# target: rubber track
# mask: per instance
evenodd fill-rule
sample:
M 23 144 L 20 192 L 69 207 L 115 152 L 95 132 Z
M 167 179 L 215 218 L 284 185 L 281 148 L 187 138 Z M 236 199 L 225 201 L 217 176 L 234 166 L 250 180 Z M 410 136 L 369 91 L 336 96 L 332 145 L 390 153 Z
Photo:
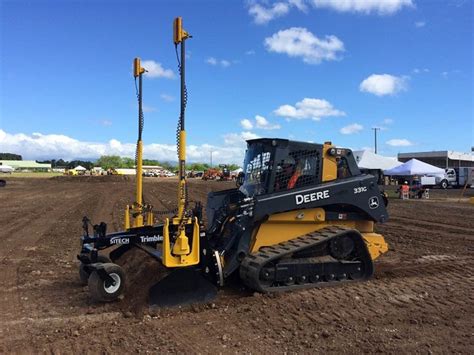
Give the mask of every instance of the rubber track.
M 294 284 L 287 286 L 264 286 L 260 281 L 260 273 L 263 267 L 271 262 L 305 249 L 313 247 L 336 237 L 351 230 L 349 229 L 336 226 L 330 226 L 322 229 L 318 231 L 306 234 L 298 237 L 294 239 L 271 246 L 263 247 L 256 253 L 250 254 L 245 257 L 240 266 L 240 276 L 245 285 L 254 290 L 265 293 L 268 292 L 276 292 L 315 287 L 326 286 L 343 282 L 349 282 L 352 280 L 334 280 L 328 281 L 310 282 L 303 284 Z

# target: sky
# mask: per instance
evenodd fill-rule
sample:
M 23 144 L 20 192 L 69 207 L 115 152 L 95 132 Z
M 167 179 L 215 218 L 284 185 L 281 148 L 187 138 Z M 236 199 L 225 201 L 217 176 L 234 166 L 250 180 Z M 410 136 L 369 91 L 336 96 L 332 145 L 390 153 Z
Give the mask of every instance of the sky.
M 137 135 L 137 103 L 132 70 L 133 57 L 140 57 L 147 72 L 143 82 L 145 118 L 143 139 L 145 158 L 172 161 L 176 160 L 175 134 L 179 111 L 179 80 L 175 50 L 172 38 L 172 20 L 182 15 L 184 27 L 193 37 L 186 41 L 186 78 L 189 97 L 186 114 L 188 161 L 209 162 L 211 151 L 214 163 L 242 163 L 247 138 L 272 137 L 319 143 L 331 140 L 335 145 L 356 150 L 374 148 L 374 128 L 378 128 L 378 153 L 393 157 L 399 152 L 442 150 L 469 151 L 474 144 L 473 75 L 473 2 L 462 0 L 431 1 L 411 0 L 318 0 L 193 1 L 37 0 L 0 0 L 0 151 L 21 154 L 24 159 L 95 159 L 107 153 L 133 157 Z

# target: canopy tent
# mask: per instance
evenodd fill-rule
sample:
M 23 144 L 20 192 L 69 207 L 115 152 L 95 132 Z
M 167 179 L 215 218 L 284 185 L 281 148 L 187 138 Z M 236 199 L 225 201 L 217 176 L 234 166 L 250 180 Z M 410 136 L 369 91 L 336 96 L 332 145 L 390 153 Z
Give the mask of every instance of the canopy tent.
M 242 168 L 238 168 L 238 169 L 231 171 L 231 173 L 237 175 L 244 170 Z
M 0 165 L 0 172 L 6 173 L 10 173 L 14 171 L 14 168 L 8 165 L 2 165 L 4 164 Z
M 79 165 L 78 166 L 74 168 L 74 170 L 79 171 L 86 171 L 87 169 Z
M 376 154 L 368 150 L 364 150 L 360 151 L 354 151 L 353 153 L 356 160 L 357 164 L 360 169 L 377 170 L 385 170 L 394 168 L 402 164 L 395 158 L 387 157 Z
M 445 173 L 444 169 L 439 168 L 435 166 L 425 163 L 416 159 L 411 159 L 405 163 L 398 166 L 392 169 L 384 170 L 384 175 L 395 176 L 409 176 L 418 175 L 420 176 L 430 174 L 443 174 Z

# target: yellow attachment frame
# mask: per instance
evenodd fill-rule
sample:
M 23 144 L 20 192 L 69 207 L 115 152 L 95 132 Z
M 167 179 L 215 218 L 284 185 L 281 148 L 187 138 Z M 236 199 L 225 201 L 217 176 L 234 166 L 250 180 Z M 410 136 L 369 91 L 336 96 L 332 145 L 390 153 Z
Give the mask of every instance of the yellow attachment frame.
M 193 224 L 193 230 L 192 247 L 189 246 L 189 239 L 185 234 L 184 228 L 178 232 L 178 236 L 175 241 L 173 248 L 171 246 L 169 231 L 170 220 L 167 218 L 164 225 L 163 232 L 163 237 L 162 262 L 165 267 L 185 267 L 198 264 L 200 260 L 200 253 L 199 244 L 200 232 L 199 223 L 197 218 L 191 219 L 190 218 L 186 220 L 186 224 Z M 172 222 L 173 225 L 179 225 L 180 221 L 175 217 Z
M 132 228 L 141 227 L 145 225 L 152 226 L 154 223 L 154 215 L 152 211 L 143 211 L 143 207 L 135 205 L 127 205 L 125 210 L 124 219 L 124 229 L 129 230 L 132 226 Z
M 172 219 L 171 223 L 175 227 L 176 233 L 173 246 L 171 246 L 170 233 L 170 220 L 166 218 L 163 230 L 162 264 L 167 267 L 185 267 L 195 265 L 199 263 L 200 255 L 200 247 L 199 243 L 200 233 L 199 223 L 197 218 L 190 218 L 186 217 L 186 183 L 185 170 L 186 148 L 186 133 L 184 129 L 184 115 L 185 107 L 184 94 L 185 90 L 184 77 L 185 57 L 184 40 L 191 36 L 182 28 L 182 17 L 177 17 L 173 23 L 173 41 L 176 46 L 181 43 L 181 105 L 180 128 L 178 142 L 179 175 L 178 196 L 178 211 L 176 217 Z M 186 226 L 193 225 L 192 244 L 190 247 L 189 238 L 186 234 Z

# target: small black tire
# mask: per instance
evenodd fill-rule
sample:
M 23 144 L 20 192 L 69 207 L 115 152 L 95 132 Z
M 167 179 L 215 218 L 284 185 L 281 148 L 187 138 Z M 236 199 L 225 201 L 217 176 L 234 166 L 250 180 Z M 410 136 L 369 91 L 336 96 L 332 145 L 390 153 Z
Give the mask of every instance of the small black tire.
M 87 285 L 90 274 L 90 273 L 85 266 L 85 264 L 81 262 L 79 269 L 79 278 L 82 285 Z M 97 262 L 100 263 L 111 263 L 111 259 L 106 256 L 102 255 L 98 255 L 97 258 Z
M 124 289 L 125 285 L 125 274 L 123 270 L 119 265 L 111 263 L 106 263 L 102 265 L 106 272 L 110 276 L 114 279 L 115 283 L 111 285 L 107 286 L 105 282 L 100 277 L 97 271 L 95 270 L 92 272 L 88 280 L 88 284 L 89 290 L 91 296 L 95 301 L 102 302 L 111 302 L 117 300 L 122 293 Z
M 440 184 L 441 188 L 443 189 L 447 189 L 449 185 L 447 180 L 442 180 Z

